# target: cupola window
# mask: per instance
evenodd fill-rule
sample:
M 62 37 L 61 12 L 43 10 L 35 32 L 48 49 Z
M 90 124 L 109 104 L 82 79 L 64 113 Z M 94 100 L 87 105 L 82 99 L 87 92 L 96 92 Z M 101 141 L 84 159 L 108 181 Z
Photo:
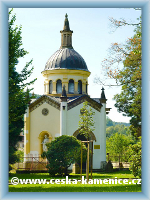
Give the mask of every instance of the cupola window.
M 82 94 L 82 81 L 80 79 L 78 82 L 78 93 L 81 94 Z
M 53 84 L 51 79 L 49 82 L 49 94 L 52 94 L 53 88 Z
M 62 82 L 59 78 L 59 80 L 57 80 L 56 85 L 56 90 L 57 94 L 61 94 L 62 92 Z
M 74 94 L 74 80 L 70 79 L 69 81 L 68 88 L 68 93 L 73 94 Z

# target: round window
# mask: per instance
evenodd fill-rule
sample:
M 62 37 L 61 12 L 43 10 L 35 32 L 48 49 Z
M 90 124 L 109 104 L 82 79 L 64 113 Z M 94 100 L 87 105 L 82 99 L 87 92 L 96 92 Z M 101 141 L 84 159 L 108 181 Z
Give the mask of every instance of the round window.
M 48 115 L 49 111 L 47 108 L 43 108 L 42 110 L 42 114 L 45 116 Z

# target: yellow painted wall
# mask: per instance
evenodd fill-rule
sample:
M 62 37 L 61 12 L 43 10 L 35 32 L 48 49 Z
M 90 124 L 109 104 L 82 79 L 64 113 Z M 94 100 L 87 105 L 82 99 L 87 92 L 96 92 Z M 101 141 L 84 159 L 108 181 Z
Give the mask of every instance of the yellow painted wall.
M 44 138 L 44 134 L 49 135 L 49 141 L 54 140 L 55 136 L 60 132 L 60 111 L 52 106 L 46 103 L 44 103 L 30 113 L 30 152 L 38 151 L 39 155 L 40 154 L 42 153 L 41 148 L 41 143 Z M 49 114 L 46 116 L 45 117 L 42 113 L 42 109 L 44 108 L 46 108 L 49 110 Z M 43 139 L 41 138 L 42 136 L 43 138 Z
M 24 116 L 24 153 L 27 154 L 30 152 L 30 141 L 29 143 L 30 139 L 30 116 L 29 109 L 28 107 Z

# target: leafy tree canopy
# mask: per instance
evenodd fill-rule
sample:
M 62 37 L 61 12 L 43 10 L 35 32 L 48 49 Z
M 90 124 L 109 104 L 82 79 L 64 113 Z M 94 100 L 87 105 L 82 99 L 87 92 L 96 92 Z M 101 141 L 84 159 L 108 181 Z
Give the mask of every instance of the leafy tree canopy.
M 135 34 L 133 38 L 129 39 L 126 49 L 129 51 L 124 61 L 124 67 L 122 71 L 121 70 L 117 76 L 117 77 L 119 81 L 122 85 L 122 89 L 121 93 L 114 96 L 114 98 L 116 101 L 115 105 L 118 109 L 118 111 L 124 113 L 122 114 L 131 118 L 130 122 L 131 124 L 130 128 L 133 134 L 133 135 L 137 136 L 141 135 L 141 71 L 142 68 L 141 63 L 141 27 L 137 29 Z
M 125 122 L 118 122 L 112 121 L 107 115 L 106 118 L 106 127 L 114 126 L 117 125 L 121 125 L 130 126 L 130 124 Z
M 55 138 L 55 140 L 50 143 L 47 144 L 48 150 L 47 152 L 44 152 L 42 156 L 47 158 L 49 162 L 49 163 L 47 166 L 50 175 L 60 174 L 59 175 L 67 174 L 67 168 L 72 164 L 75 162 L 78 163 L 80 163 L 81 159 L 81 141 L 74 137 L 75 136 L 62 135 L 62 136 Z M 82 144 L 83 146 L 83 162 L 85 162 L 86 158 L 86 148 L 84 144 Z
M 130 135 L 131 133 L 130 129 L 129 128 L 130 124 L 129 123 L 121 122 L 116 122 L 112 121 L 109 117 L 106 117 L 106 137 L 109 137 L 116 133 L 120 133 L 126 135 Z
M 141 145 L 142 145 L 141 137 L 139 137 L 137 143 L 133 145 L 130 145 L 128 151 L 130 164 L 130 168 L 129 168 L 133 175 L 136 177 L 139 176 L 137 177 L 141 178 L 141 161 L 142 153 L 142 149 Z
M 16 145 L 20 138 L 19 137 L 20 133 L 24 126 L 24 119 L 23 119 L 25 111 L 29 102 L 30 102 L 31 97 L 29 97 L 29 93 L 31 89 L 25 92 L 25 88 L 29 85 L 33 84 L 36 79 L 32 80 L 34 81 L 27 82 L 28 76 L 29 78 L 33 71 L 33 67 L 30 69 L 27 68 L 32 64 L 32 60 L 26 63 L 26 64 L 20 73 L 17 72 L 16 67 L 17 66 L 19 62 L 19 58 L 23 58 L 28 52 L 23 49 L 22 46 L 21 27 L 15 26 L 16 15 L 12 15 L 12 9 L 9 13 L 8 32 L 9 30 L 9 163 L 11 164 L 18 161 L 17 155 L 15 153 L 16 149 Z
M 135 27 L 135 33 L 133 37 L 128 39 L 125 44 L 113 43 L 110 48 L 110 53 L 109 57 L 104 60 L 102 64 L 104 69 L 106 77 L 110 79 L 115 81 L 115 84 L 109 84 L 112 86 L 121 86 L 121 93 L 114 96 L 114 100 L 116 100 L 115 106 L 119 112 L 123 113 L 123 115 L 131 118 L 130 123 L 131 124 L 130 128 L 133 135 L 137 137 L 141 135 L 141 80 L 142 64 L 141 59 L 142 51 L 141 47 L 142 35 L 141 22 L 141 18 L 139 18 L 137 23 L 132 24 L 128 23 L 124 20 L 116 20 L 112 18 L 111 21 L 116 28 L 127 25 L 131 25 Z M 102 84 L 102 82 L 99 77 L 99 83 Z
M 116 124 L 118 125 L 107 127 L 106 130 L 106 137 L 109 137 L 116 133 L 119 133 L 125 135 L 130 135 L 131 134 L 131 130 L 130 132 L 129 127 L 122 124 Z
M 115 125 L 114 124 L 114 122 L 108 117 L 106 117 L 106 125 L 107 127 Z
M 108 154 L 109 152 L 112 157 L 112 155 L 117 156 L 124 156 L 126 153 L 128 149 L 128 147 L 130 144 L 134 144 L 135 142 L 135 141 L 132 136 L 129 136 L 118 133 L 113 134 L 110 138 L 107 138 L 106 143 L 106 150 Z
M 83 106 L 80 111 L 81 112 L 80 116 L 79 127 L 79 132 L 85 136 L 88 141 L 90 138 L 90 133 L 94 131 L 95 129 L 94 125 L 95 123 L 93 119 L 94 114 L 95 114 L 91 107 L 89 107 L 88 103 L 86 100 L 83 104 Z

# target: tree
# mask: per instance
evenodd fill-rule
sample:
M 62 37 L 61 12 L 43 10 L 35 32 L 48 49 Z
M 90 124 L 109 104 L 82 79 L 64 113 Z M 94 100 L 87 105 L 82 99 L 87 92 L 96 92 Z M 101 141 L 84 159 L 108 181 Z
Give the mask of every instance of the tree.
M 79 125 L 79 130 L 80 134 L 83 134 L 87 140 L 88 142 L 87 141 L 88 147 L 87 154 L 86 171 L 86 178 L 88 182 L 89 179 L 89 154 L 90 156 L 89 144 L 90 136 L 91 132 L 95 130 L 94 125 L 95 123 L 93 119 L 93 115 L 95 114 L 91 107 L 88 106 L 88 102 L 86 100 L 83 104 L 83 108 L 81 108 L 80 113 L 81 111 Z M 91 156 L 93 156 L 92 154 Z
M 131 137 L 133 136 L 127 136 L 122 134 L 117 133 L 113 134 L 110 138 L 107 138 L 106 143 L 106 150 L 108 154 L 109 152 L 111 157 L 112 155 L 113 159 L 117 160 L 119 159 L 116 159 L 116 156 L 119 157 L 125 156 L 125 160 L 126 159 L 128 158 L 127 153 L 128 147 L 130 144 L 134 144 L 135 142 L 133 138 Z
M 118 125 L 111 126 L 106 128 L 106 137 L 111 137 L 113 134 L 118 133 L 125 135 L 130 135 L 131 131 L 128 129 L 130 128 L 122 124 L 116 124 Z
M 118 75 L 119 81 L 122 85 L 122 89 L 121 93 L 114 96 L 115 101 L 116 99 L 115 107 L 117 107 L 119 112 L 121 112 L 126 116 L 131 117 L 130 124 L 131 124 L 130 128 L 134 136 L 136 136 L 136 137 L 141 135 L 141 29 L 137 29 L 135 34 L 133 38 L 130 39 L 127 47 L 130 49 L 130 52 L 126 57 L 124 61 L 124 68 Z
M 108 117 L 106 117 L 106 127 L 113 126 L 114 124 L 112 120 Z
M 23 162 L 24 160 L 24 150 L 22 149 L 23 150 L 19 150 L 15 151 L 15 153 L 18 159 L 18 162 Z
M 137 143 L 133 145 L 131 145 L 129 146 L 128 155 L 129 153 L 130 168 L 129 168 L 132 173 L 135 177 L 139 176 L 140 179 L 141 177 L 141 156 L 142 152 L 141 143 L 141 137 L 139 137 Z
M 121 125 L 125 125 L 127 127 L 131 124 L 124 122 L 117 122 L 113 121 L 108 117 L 106 115 L 106 128 L 112 126 Z
M 121 93 L 114 96 L 114 100 L 116 100 L 115 107 L 117 107 L 118 111 L 122 113 L 125 116 L 131 117 L 130 124 L 131 124 L 130 129 L 131 130 L 133 135 L 137 137 L 141 135 L 141 72 L 142 68 L 141 63 L 141 52 L 142 54 L 141 45 L 141 39 L 142 35 L 141 28 L 141 19 L 139 19 L 139 22 L 134 24 L 130 24 L 123 20 L 120 21 L 112 19 L 112 24 L 113 22 L 114 26 L 118 27 L 126 25 L 131 25 L 135 26 L 135 33 L 133 37 L 128 39 L 128 40 L 125 45 L 117 44 L 119 43 L 114 43 L 111 45 L 109 58 L 104 60 L 102 64 L 106 72 L 107 76 L 111 79 L 115 81 L 115 84 L 110 85 L 113 86 L 121 86 Z M 99 80 L 100 84 L 103 81 Z M 122 62 L 123 66 L 119 64 Z
M 79 125 L 79 130 L 80 134 L 82 134 L 86 137 L 87 141 L 89 141 L 91 132 L 93 132 L 95 130 L 94 125 L 95 123 L 93 119 L 93 115 L 95 114 L 91 107 L 88 107 L 88 103 L 86 100 L 83 104 L 83 108 L 81 108 L 81 111 Z
M 48 171 L 50 174 L 51 175 L 55 175 L 57 174 L 62 175 L 67 174 L 67 168 L 72 164 L 75 162 L 78 163 L 80 163 L 81 157 L 80 158 L 81 152 L 81 141 L 79 141 L 76 137 L 72 136 L 62 135 L 62 136 L 55 138 L 55 140 L 50 143 L 47 143 L 48 151 L 43 153 L 42 156 L 47 158 L 49 162 L 48 166 L 47 164 Z M 86 148 L 83 144 L 83 159 L 86 160 Z
M 11 16 L 12 10 L 9 13 L 9 44 L 9 164 L 12 164 L 18 161 L 18 158 L 16 153 L 15 153 L 17 150 L 16 145 L 20 138 L 19 136 L 24 126 L 24 114 L 26 109 L 29 102 L 32 97 L 29 97 L 29 93 L 32 89 L 25 91 L 26 86 L 33 84 L 36 79 L 28 83 L 27 82 L 28 76 L 29 78 L 33 71 L 33 66 L 29 71 L 28 68 L 32 63 L 32 60 L 27 63 L 20 73 L 17 72 L 16 67 L 17 66 L 19 62 L 19 58 L 21 58 L 25 56 L 28 52 L 23 49 L 22 46 L 21 27 L 15 26 L 16 15 Z

